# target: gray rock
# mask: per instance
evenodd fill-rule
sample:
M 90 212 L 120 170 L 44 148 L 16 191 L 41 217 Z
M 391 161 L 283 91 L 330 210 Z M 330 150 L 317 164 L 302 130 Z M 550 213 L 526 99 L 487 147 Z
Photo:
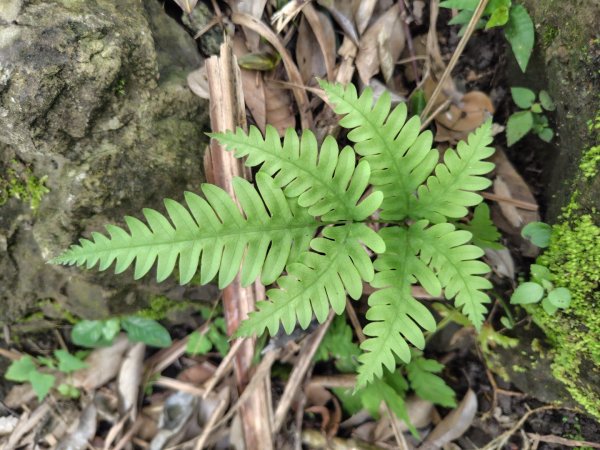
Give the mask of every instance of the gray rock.
M 110 273 L 98 274 L 80 269 L 49 266 L 44 262 L 90 231 L 102 231 L 104 223 L 121 223 L 124 214 L 137 215 L 143 206 L 164 211 L 161 198 L 183 199 L 183 190 L 197 191 L 202 180 L 202 154 L 208 140 L 204 134 L 208 130 L 207 104 L 193 95 L 185 83 L 185 74 L 202 64 L 196 44 L 180 26 L 163 12 L 157 0 L 112 0 L 1 0 L 0 7 L 0 181 L 8 176 L 9 166 L 22 173 L 26 166 L 38 177 L 47 176 L 46 185 L 50 190 L 34 213 L 26 202 L 13 198 L 0 207 L 0 281 L 0 321 L 14 320 L 32 307 L 38 299 L 52 298 L 82 317 L 99 316 L 140 305 L 163 288 L 173 290 L 174 281 L 159 288 L 148 277 L 140 283 L 133 283 L 131 273 L 115 276 Z

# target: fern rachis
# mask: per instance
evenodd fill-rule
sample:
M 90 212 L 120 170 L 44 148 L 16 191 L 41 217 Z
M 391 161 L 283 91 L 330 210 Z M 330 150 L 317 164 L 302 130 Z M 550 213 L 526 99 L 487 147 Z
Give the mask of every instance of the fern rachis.
M 239 271 L 243 285 L 260 278 L 264 284 L 276 284 L 239 329 L 238 334 L 275 333 L 281 325 L 289 333 L 297 323 L 306 328 L 314 315 L 322 323 L 331 308 L 338 314 L 344 310 L 347 294 L 354 299 L 360 298 L 364 281 L 379 289 L 370 296 L 365 333 L 368 338 L 362 345 L 358 381 L 361 386 L 382 375 L 384 366 L 393 371 L 397 357 L 408 363 L 412 355 L 409 344 L 422 349 L 425 331 L 435 331 L 435 321 L 428 309 L 411 295 L 411 285 L 419 283 L 434 296 L 444 291 L 477 327 L 482 323 L 489 283 L 483 276 L 490 269 L 479 260 L 483 251 L 469 243 L 472 235 L 446 221 L 465 217 L 469 209 L 483 200 L 476 192 L 490 185 L 485 176 L 494 166 L 484 160 L 492 154 L 489 122 L 481 127 L 455 150 L 447 150 L 442 163 L 433 145 L 430 131 L 421 132 L 418 118 L 407 119 L 406 105 L 401 104 L 392 110 L 386 93 L 374 105 L 369 88 L 360 97 L 353 86 L 323 85 L 337 113 L 343 115 L 340 124 L 350 130 L 348 136 L 355 146 L 340 149 L 332 136 L 325 139 L 319 150 L 314 134 L 305 130 L 300 138 L 292 129 L 287 131 L 282 142 L 274 129 L 268 126 L 264 138 L 256 128 L 211 135 L 257 170 L 256 179 L 257 189 L 243 179 L 234 180 L 235 194 L 240 207 L 220 188 L 203 184 L 204 198 L 186 192 L 187 207 L 166 199 L 167 217 L 153 210 L 143 210 L 148 225 L 138 219 L 125 218 L 129 230 L 107 225 L 108 237 L 95 232 L 52 262 L 107 269 L 114 261 L 117 274 L 134 264 L 136 279 L 144 275 L 157 263 L 157 277 L 160 281 L 172 274 L 178 262 L 180 283 L 188 283 L 199 268 L 201 284 L 217 278 L 220 288 L 230 283 Z M 390 221 L 377 232 L 368 226 L 369 219 L 377 210 L 383 222 Z

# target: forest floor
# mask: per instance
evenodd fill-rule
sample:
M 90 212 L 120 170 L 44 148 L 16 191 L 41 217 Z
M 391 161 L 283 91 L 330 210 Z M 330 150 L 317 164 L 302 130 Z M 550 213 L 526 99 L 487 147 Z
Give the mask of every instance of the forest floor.
M 509 305 L 510 296 L 539 251 L 520 235 L 524 224 L 544 218 L 544 175 L 538 149 L 547 144 L 532 134 L 507 147 L 505 128 L 509 116 L 516 110 L 506 72 L 516 67 L 502 26 L 470 33 L 465 49 L 426 116 L 439 150 L 454 146 L 493 115 L 497 161 L 504 161 L 491 176 L 495 183 L 484 195 L 494 223 L 500 231 L 499 247 L 487 249 L 485 260 L 492 268 L 493 301 L 480 334 L 472 327 L 442 319 L 445 325 L 429 341 L 424 356 L 443 365 L 438 374 L 455 393 L 454 407 L 404 392 L 405 410 L 418 433 L 411 433 L 404 422 L 382 407 L 374 415 L 350 397 L 355 377 L 343 364 L 353 357 L 361 327 L 366 324 L 367 295 L 354 304 L 354 317 L 327 322 L 331 330 L 315 326 L 288 339 L 259 339 L 253 351 L 258 368 L 246 373 L 246 391 L 270 388 L 269 396 L 281 416 L 279 433 L 274 436 L 274 448 L 374 449 L 378 448 L 525 449 L 600 448 L 600 424 L 572 404 L 544 403 L 531 392 L 522 392 L 506 378 L 496 351 L 503 347 L 508 353 L 515 344 L 513 329 L 534 327 L 526 313 Z M 5 327 L 5 340 L 0 349 L 4 367 L 28 354 L 35 358 L 40 374 L 53 373 L 55 386 L 42 402 L 36 398 L 35 382 L 2 385 L 6 395 L 0 404 L 0 441 L 7 448 L 180 448 L 242 448 L 242 421 L 248 420 L 233 365 L 240 344 L 228 341 L 220 294 L 213 305 L 172 302 L 161 297 L 141 315 L 161 322 L 173 339 L 162 349 L 131 343 L 122 336 L 105 348 L 85 352 L 70 339 L 76 320 L 47 306 L 13 327 Z M 246 122 L 263 130 L 268 123 L 280 130 L 311 125 L 317 136 L 335 132 L 341 142 L 348 142 L 323 98 L 315 77 L 372 88 L 377 96 L 387 91 L 395 102 L 407 101 L 413 114 L 422 113 L 426 100 L 430 100 L 460 41 L 459 26 L 447 24 L 459 12 L 443 8 L 433 13 L 429 2 L 414 0 L 405 6 L 385 0 L 363 2 L 363 17 L 355 14 L 359 1 L 291 2 L 280 18 L 290 20 L 285 24 L 267 21 L 276 13 L 270 2 L 236 17 L 219 1 L 194 10 L 195 2 L 176 0 L 165 4 L 166 11 L 198 38 L 200 51 L 207 52 L 227 29 L 242 70 L 241 86 L 246 104 Z M 205 66 L 188 77 L 192 91 L 209 100 L 212 94 Z M 273 35 L 288 52 L 289 62 L 272 43 Z M 85 366 L 56 354 L 56 350 L 66 350 Z M 443 302 L 422 295 L 421 300 L 432 305 Z M 297 90 L 309 95 L 303 101 Z M 447 309 L 436 309 L 442 318 Z M 186 7 L 193 14 L 181 16 Z

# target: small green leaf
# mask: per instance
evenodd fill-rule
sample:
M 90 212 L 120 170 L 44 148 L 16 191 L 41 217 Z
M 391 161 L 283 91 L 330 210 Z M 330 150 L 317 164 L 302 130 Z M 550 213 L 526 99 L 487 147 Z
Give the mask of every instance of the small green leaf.
M 533 280 L 541 284 L 541 281 L 543 280 L 552 281 L 552 275 L 549 269 L 543 265 L 535 264 L 530 265 L 530 270 Z
M 68 373 L 76 371 L 87 367 L 86 363 L 64 350 L 55 350 L 54 354 L 58 361 L 58 370 L 64 373 Z
M 134 342 L 141 342 L 151 346 L 162 348 L 170 346 L 172 341 L 168 331 L 160 324 L 156 320 L 135 316 L 127 316 L 122 319 L 122 327 L 127 333 L 130 340 Z
M 207 353 L 211 349 L 213 345 L 206 335 L 202 334 L 197 331 L 195 331 L 189 335 L 188 340 L 186 347 L 186 352 L 192 355 L 202 355 Z
M 555 289 L 554 289 L 548 293 L 548 299 L 556 308 L 567 309 L 571 302 L 571 294 L 568 288 L 560 287 Z
M 540 222 L 530 222 L 522 229 L 521 234 L 524 238 L 528 239 L 535 245 L 541 248 L 545 248 L 549 245 L 552 231 L 552 227 L 546 223 Z
M 260 53 L 250 53 L 242 56 L 238 58 L 238 64 L 241 68 L 250 70 L 265 71 L 269 71 L 273 69 L 278 65 L 281 58 L 278 53 L 273 54 L 264 52 Z
M 533 282 L 525 282 L 518 286 L 512 295 L 510 300 L 511 304 L 531 304 L 539 302 L 542 298 L 544 294 L 544 289 L 540 284 Z
M 474 12 L 469 10 L 462 10 L 448 22 L 448 25 L 467 25 L 470 21 L 472 17 Z
M 531 107 L 531 111 L 534 113 L 538 114 L 542 113 L 542 108 L 540 104 L 538 103 L 534 103 Z
M 526 109 L 530 108 L 535 100 L 535 93 L 531 90 L 527 88 L 519 87 L 511 87 L 511 93 L 514 103 L 521 108 Z
M 498 242 L 501 236 L 499 232 L 490 217 L 490 211 L 489 207 L 486 203 L 482 202 L 475 209 L 471 221 L 466 224 L 459 223 L 455 226 L 459 229 L 462 229 L 468 231 L 473 235 L 472 240 L 474 245 L 482 248 L 499 249 L 505 248 Z
M 442 378 L 435 374 L 441 372 L 444 366 L 436 361 L 431 359 L 426 359 L 422 357 L 412 358 L 410 363 L 406 367 L 409 380 L 412 388 L 419 397 L 445 407 L 451 408 L 456 406 L 455 393 L 446 383 Z
M 41 357 L 37 357 L 38 362 L 43 365 L 51 369 L 56 369 L 56 361 L 53 359 L 48 357 L 40 356 Z
M 510 44 L 519 66 L 523 72 L 525 72 L 533 49 L 534 41 L 534 25 L 525 7 L 521 5 L 515 5 L 510 9 L 509 18 L 505 28 L 505 35 Z
M 121 325 L 120 324 L 120 320 L 117 318 L 114 318 L 103 321 L 102 330 L 102 336 L 106 341 L 111 342 L 116 336 L 119 333 Z
M 545 297 L 542 302 L 541 304 L 545 312 L 549 315 L 554 315 L 556 312 L 558 308 L 554 305 L 551 302 L 548 297 Z
M 12 362 L 8 368 L 4 376 L 7 380 L 19 382 L 24 382 L 29 381 L 30 374 L 33 372 L 36 372 L 37 368 L 31 356 L 26 355 L 17 360 Z
M 557 108 L 556 107 L 552 99 L 547 91 L 543 90 L 541 90 L 539 94 L 539 99 L 541 103 L 542 107 L 548 111 L 553 111 Z
M 208 332 L 207 336 L 217 349 L 218 353 L 224 356 L 228 354 L 230 346 L 228 338 L 215 327 L 211 327 Z
M 439 6 L 445 8 L 462 10 L 466 9 L 467 10 L 474 11 L 477 7 L 479 0 L 445 0 L 440 2 Z
M 61 383 L 57 388 L 58 392 L 62 395 L 68 398 L 76 399 L 80 397 L 80 393 L 79 389 L 74 386 L 65 383 Z
M 514 324 L 507 316 L 503 316 L 500 318 L 500 322 L 505 328 L 509 329 L 513 329 L 514 325 Z
M 509 7 L 502 6 L 494 10 L 490 18 L 487 22 L 485 28 L 488 29 L 499 26 L 503 26 L 508 22 L 509 16 Z
M 52 375 L 39 372 L 31 373 L 29 380 L 31 384 L 33 389 L 37 396 L 39 401 L 42 401 L 47 395 L 50 390 L 53 386 L 55 382 L 56 378 Z
M 94 320 L 83 320 L 74 325 L 71 334 L 71 340 L 77 345 L 85 347 L 96 347 L 102 339 L 103 323 L 102 321 Z
M 550 142 L 553 138 L 554 134 L 553 130 L 550 128 L 544 128 L 538 133 L 538 137 L 544 141 L 546 142 Z
M 410 108 L 411 114 L 416 115 L 420 115 L 424 109 L 426 105 L 426 101 L 425 94 L 423 89 L 419 89 L 414 92 L 410 98 Z
M 533 114 L 529 111 L 521 111 L 511 115 L 508 120 L 507 127 L 506 126 L 507 142 L 508 146 L 511 146 L 524 137 L 531 129 L 533 125 Z

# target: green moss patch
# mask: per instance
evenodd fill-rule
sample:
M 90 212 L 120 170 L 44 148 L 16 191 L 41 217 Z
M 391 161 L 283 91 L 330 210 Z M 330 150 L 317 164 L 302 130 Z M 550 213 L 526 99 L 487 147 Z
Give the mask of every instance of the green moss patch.
M 44 195 L 50 191 L 45 185 L 47 175 L 40 178 L 33 175 L 31 169 L 25 168 L 20 171 L 13 167 L 6 169 L 6 175 L 0 178 L 0 207 L 4 204 L 11 198 L 15 198 L 28 203 L 33 211 L 37 210 Z M 12 165 L 17 166 L 14 160 Z

